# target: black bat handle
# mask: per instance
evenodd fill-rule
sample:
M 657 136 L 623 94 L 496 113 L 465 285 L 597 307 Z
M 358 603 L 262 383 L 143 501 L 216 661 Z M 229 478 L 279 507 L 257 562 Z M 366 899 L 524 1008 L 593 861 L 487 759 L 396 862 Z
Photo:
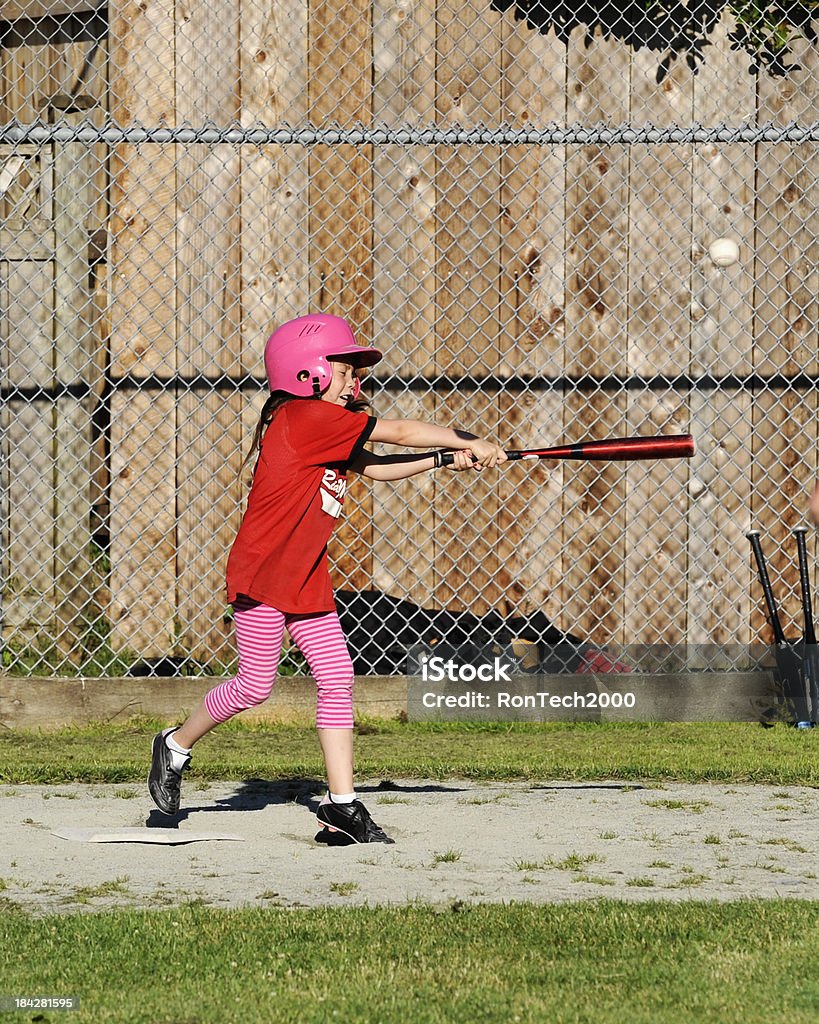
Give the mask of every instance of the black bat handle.
M 807 557 L 806 539 L 807 527 L 797 527 L 793 531 L 797 541 L 801 590 L 804 619 L 804 639 L 806 644 L 815 645 L 816 641 L 813 618 L 810 581 L 810 575 Z
M 768 612 L 769 620 L 774 633 L 775 642 L 779 645 L 784 645 L 786 641 L 779 617 L 764 557 L 761 547 L 759 530 L 751 530 L 745 534 L 751 544 L 757 565 L 759 578 L 762 586 Z
M 440 455 L 440 462 L 437 464 L 443 467 L 453 466 L 454 462 L 454 451 L 443 451 L 434 454 Z M 512 451 L 506 453 L 509 460 L 512 461 L 521 458 L 521 452 Z M 477 461 L 474 457 L 473 455 L 473 461 Z
M 810 574 L 808 565 L 806 541 L 807 527 L 797 527 L 793 531 L 797 541 L 800 579 L 804 621 L 804 644 L 802 652 L 803 662 L 803 673 L 810 703 L 810 717 L 813 725 L 819 724 L 819 659 L 817 655 L 811 596 Z

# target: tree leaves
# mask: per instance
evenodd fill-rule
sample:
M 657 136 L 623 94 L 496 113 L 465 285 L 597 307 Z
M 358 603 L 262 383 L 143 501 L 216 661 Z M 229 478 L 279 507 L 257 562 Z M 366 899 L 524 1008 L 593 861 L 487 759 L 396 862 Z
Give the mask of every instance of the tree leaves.
M 819 16 L 819 0 L 800 0 L 796 2 L 768 2 L 757 0 L 649 0 L 618 3 L 606 0 L 491 0 L 490 8 L 502 12 L 513 9 L 516 20 L 525 20 L 529 27 L 545 35 L 551 30 L 566 45 L 573 30 L 581 26 L 586 28 L 585 45 L 590 45 L 598 29 L 605 39 L 617 38 L 638 51 L 642 47 L 665 52 L 658 66 L 656 78 L 659 84 L 666 77 L 674 61 L 683 56 L 694 75 L 705 58 L 704 48 L 710 44 L 709 38 L 727 7 L 735 24 L 729 35 L 732 49 L 745 51 L 750 57 L 749 73 L 756 74 L 761 68 L 778 77 L 800 69 L 798 64 L 788 62 L 792 41 L 800 36 L 815 44 L 818 37 L 812 21 Z

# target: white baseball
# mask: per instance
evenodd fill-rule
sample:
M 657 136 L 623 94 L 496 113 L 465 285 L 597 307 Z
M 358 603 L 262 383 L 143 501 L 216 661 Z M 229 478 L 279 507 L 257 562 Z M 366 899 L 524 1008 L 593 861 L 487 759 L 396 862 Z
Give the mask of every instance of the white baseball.
M 732 239 L 728 238 L 720 238 L 713 241 L 709 247 L 709 256 L 714 265 L 721 267 L 727 267 L 732 265 L 738 261 L 740 252 L 738 244 Z

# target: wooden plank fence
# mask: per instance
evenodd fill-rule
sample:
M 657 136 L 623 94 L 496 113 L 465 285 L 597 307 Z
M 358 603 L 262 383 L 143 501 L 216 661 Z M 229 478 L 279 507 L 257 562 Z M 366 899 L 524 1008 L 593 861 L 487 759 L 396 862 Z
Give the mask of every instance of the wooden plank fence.
M 99 215 L 100 197 L 105 191 L 104 147 L 56 144 L 46 147 L 4 146 L 0 155 L 0 278 L 2 290 L 2 388 L 9 398 L 2 406 L 3 458 L 3 634 L 43 632 L 66 660 L 76 660 L 78 642 L 103 601 L 102 582 L 91 545 L 93 487 L 98 467 L 91 420 L 94 394 L 100 389 L 99 332 L 89 284 L 89 226 Z M 83 76 L 100 68 L 102 55 L 89 55 L 88 46 L 56 33 L 49 45 L 35 39 L 17 46 L 12 33 L 6 33 L 2 64 L 2 117 L 74 123 L 87 119 L 98 121 L 101 92 L 99 79 L 86 82 Z M 15 13 L 3 5 L 3 18 Z
M 378 414 L 431 417 L 521 446 L 563 437 L 692 430 L 699 452 L 689 465 L 509 467 L 495 476 L 428 476 L 377 489 L 357 480 L 333 550 L 339 579 L 432 606 L 546 613 L 561 625 L 604 642 L 744 642 L 766 630 L 743 534 L 752 523 L 772 537 L 771 566 L 790 630 L 797 628 L 798 588 L 790 529 L 803 519 L 807 488 L 817 472 L 817 399 L 812 388 L 625 388 L 617 379 L 817 374 L 819 190 L 815 144 L 706 145 L 521 147 L 215 146 L 18 147 L 1 155 L 4 211 L 27 182 L 34 182 L 26 218 L 7 217 L 2 226 L 3 386 L 18 391 L 3 407 L 3 635 L 80 635 L 91 603 L 106 613 L 113 646 L 143 657 L 185 650 L 199 660 L 229 657 L 231 634 L 223 615 L 222 572 L 247 485 L 238 472 L 263 397 L 236 384 L 260 373 L 264 339 L 274 324 L 312 308 L 349 316 L 361 338 L 385 350 Z M 408 7 L 348 0 L 264 0 L 206 4 L 196 19 L 179 0 L 110 0 L 108 38 L 83 89 L 119 123 L 459 124 L 692 123 L 812 120 L 819 88 L 817 50 L 806 46 L 795 79 L 751 78 L 722 27 L 696 80 L 679 61 L 660 87 L 655 82 L 656 57 L 601 39 L 566 47 L 475 1 L 422 0 Z M 33 120 L 48 97 L 68 93 L 89 48 L 71 40 L 2 50 L 3 119 Z M 92 295 L 84 261 L 89 233 L 106 231 L 105 268 Z M 3 5 L 5 18 L 84 11 L 86 4 L 66 3 Z M 728 234 L 741 246 L 737 265 L 718 269 L 707 256 L 711 241 Z M 25 388 L 91 387 L 87 397 L 34 405 Z M 91 551 L 100 520 L 108 527 L 109 572 L 102 578 Z M 453 393 L 445 381 L 461 375 L 492 375 L 494 386 Z M 104 375 L 111 383 L 105 426 L 93 421 Z M 429 378 L 431 391 L 400 390 L 393 376 Z

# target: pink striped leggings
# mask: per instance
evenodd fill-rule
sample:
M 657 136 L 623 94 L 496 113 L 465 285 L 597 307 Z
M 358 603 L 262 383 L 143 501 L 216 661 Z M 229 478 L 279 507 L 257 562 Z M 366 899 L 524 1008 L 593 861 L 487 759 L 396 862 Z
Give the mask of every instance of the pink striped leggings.
M 271 694 L 275 681 L 285 628 L 306 658 L 317 685 L 316 724 L 318 728 L 353 728 L 352 691 L 354 671 L 337 612 L 308 615 L 286 614 L 272 607 L 240 597 L 234 606 L 234 620 L 239 659 L 238 673 L 235 677 L 211 689 L 205 697 L 205 708 L 213 721 L 222 722 L 241 711 L 265 701 Z

